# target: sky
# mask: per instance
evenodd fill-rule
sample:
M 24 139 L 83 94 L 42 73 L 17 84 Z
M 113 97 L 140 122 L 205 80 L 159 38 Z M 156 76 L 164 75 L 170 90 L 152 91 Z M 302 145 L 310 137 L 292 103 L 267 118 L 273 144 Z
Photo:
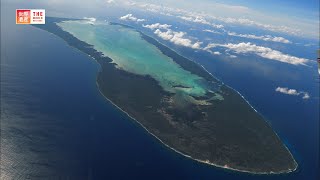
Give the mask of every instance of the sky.
M 283 15 L 284 14 L 303 17 L 308 18 L 314 18 L 318 19 L 319 17 L 315 15 L 319 13 L 319 1 L 317 0 L 270 0 L 266 1 L 248 0 L 225 0 L 219 2 L 228 2 L 236 4 L 241 4 L 248 7 L 253 8 L 260 11 L 273 12 L 271 13 L 283 12 Z
M 225 1 L 201 0 L 177 0 L 173 1 L 167 0 L 160 1 L 150 0 L 148 1 L 140 0 L 133 1 L 141 4 L 145 3 L 176 8 L 183 9 L 189 12 L 198 12 L 205 13 L 205 17 L 214 16 L 224 18 L 241 18 L 248 19 L 261 24 L 277 26 L 286 26 L 291 29 L 298 29 L 302 31 L 301 35 L 305 37 L 318 38 L 319 36 L 319 13 L 314 6 L 318 7 L 320 5 L 313 0 L 307 1 L 296 1 L 292 2 L 288 1 L 281 1 L 280 4 L 274 0 L 268 1 L 238 0 L 240 1 L 230 0 Z
M 252 0 L 225 0 L 220 2 L 229 2 L 235 4 L 240 4 L 244 6 L 248 7 L 257 11 L 263 12 L 265 14 L 269 14 L 287 18 L 298 19 L 306 21 L 317 22 L 319 21 L 319 0 L 270 0 L 266 1 Z
M 135 5 L 138 4 L 155 4 L 161 6 L 165 6 L 174 8 L 183 9 L 189 12 L 198 12 L 205 13 L 209 16 L 215 16 L 221 18 L 244 18 L 262 24 L 277 26 L 285 26 L 291 29 L 298 29 L 302 31 L 301 36 L 315 39 L 319 38 L 319 4 L 318 0 L 270 0 L 266 1 L 254 0 L 174 0 L 176 1 L 168 0 L 104 0 L 94 0 L 90 1 L 78 0 L 71 1 L 59 0 L 48 0 L 44 1 L 34 0 L 27 1 L 19 0 L 5 0 L 5 2 L 14 3 L 23 7 L 34 7 L 51 9 L 47 14 L 66 16 L 83 16 L 84 13 L 89 12 L 104 12 L 107 14 L 116 9 L 114 8 L 140 8 Z

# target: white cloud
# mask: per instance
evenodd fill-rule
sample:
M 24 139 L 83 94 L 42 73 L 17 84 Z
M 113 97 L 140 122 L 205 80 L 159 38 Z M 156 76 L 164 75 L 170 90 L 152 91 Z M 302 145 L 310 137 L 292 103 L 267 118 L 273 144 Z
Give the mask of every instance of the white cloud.
M 197 42 L 193 43 L 190 39 L 186 38 L 185 37 L 186 34 L 187 33 L 179 31 L 181 32 L 172 31 L 171 29 L 167 29 L 166 31 L 162 31 L 159 29 L 157 29 L 153 32 L 161 38 L 165 40 L 167 40 L 177 45 L 179 45 L 192 48 L 195 49 L 201 49 L 201 46 L 202 42 Z
M 155 31 L 153 32 L 161 38 L 165 40 L 169 40 L 173 38 L 173 32 L 171 30 L 165 31 L 167 32 L 162 32 L 162 31 L 158 29 Z
M 305 99 L 309 99 L 310 97 L 310 95 L 309 94 L 305 92 L 302 98 Z
M 96 20 L 96 18 L 92 17 L 85 17 L 82 19 L 87 20 L 93 22 L 97 21 Z
M 199 42 L 199 41 L 195 43 L 191 46 L 191 48 L 196 49 L 201 49 L 201 46 L 202 42 Z
M 297 36 L 303 35 L 302 30 L 297 27 L 294 28 L 282 25 L 274 25 L 263 23 L 249 19 L 245 18 L 238 18 L 224 17 L 220 17 L 211 15 L 207 15 L 207 17 L 211 19 L 220 21 L 224 23 L 231 24 L 235 24 L 247 26 L 254 26 L 263 29 L 275 32 L 278 32 L 285 33 Z
M 307 43 L 309 44 L 304 44 L 305 47 L 316 46 L 318 45 L 311 43 Z
M 302 99 L 309 99 L 310 97 L 310 96 L 307 92 L 301 91 L 295 90 L 297 89 L 290 89 L 286 87 L 278 87 L 274 90 L 277 92 L 283 93 L 284 94 L 297 96 L 302 95 Z
M 222 34 L 222 33 L 217 31 L 206 29 L 202 31 L 207 32 L 208 32 L 216 34 Z
M 154 29 L 168 29 L 172 26 L 167 24 L 154 23 L 156 24 L 144 25 L 143 26 L 143 27 L 148 28 L 153 30 Z
M 194 17 L 179 16 L 180 18 L 184 20 L 189 21 L 200 23 L 210 25 L 211 23 L 200 17 L 198 17 L 192 18 Z
M 273 36 L 269 35 L 259 36 L 251 34 L 238 34 L 234 32 L 228 32 L 228 35 L 231 36 L 242 37 L 244 38 L 257 39 L 265 41 L 279 42 L 288 44 L 292 42 L 282 37 Z
M 208 50 L 215 47 L 223 47 L 231 50 L 239 54 L 242 53 L 252 53 L 264 58 L 265 58 L 278 61 L 295 65 L 306 65 L 306 63 L 310 61 L 309 60 L 304 58 L 300 58 L 286 54 L 284 54 L 281 52 L 267 47 L 259 46 L 256 45 L 249 42 L 247 43 L 241 42 L 243 43 L 235 44 L 230 43 L 226 44 L 218 44 L 212 43 L 207 45 L 203 50 Z
M 269 13 L 262 13 L 244 6 L 231 5 L 227 4 L 214 2 L 210 1 L 200 1 L 196 3 L 192 1 L 181 0 L 175 1 L 170 1 L 166 0 L 166 1 L 160 3 L 156 3 L 136 2 L 135 6 L 143 9 L 144 10 L 164 15 L 168 14 L 169 16 L 184 17 L 185 20 L 194 21 L 205 24 L 208 24 L 208 22 L 217 21 L 227 24 L 234 24 L 246 26 L 253 26 L 270 31 L 284 33 L 299 36 L 318 38 L 318 30 L 317 21 L 312 20 L 308 19 L 303 19 L 295 17 L 275 16 Z M 125 3 L 123 4 L 129 5 L 129 3 Z
M 221 55 L 221 52 L 217 51 L 212 51 L 208 49 L 207 51 L 213 55 Z
M 285 94 L 292 95 L 296 95 L 296 96 L 300 94 L 296 89 L 290 89 L 286 87 L 277 87 L 275 91 Z
M 145 10 L 158 13 L 163 14 L 169 13 L 170 15 L 174 14 L 178 17 L 187 21 L 190 21 L 205 24 L 213 26 L 211 27 L 222 29 L 223 25 L 211 23 L 206 20 L 207 19 L 201 18 L 204 16 L 208 19 L 210 19 L 218 21 L 229 24 L 235 24 L 249 26 L 254 26 L 271 31 L 277 32 L 288 33 L 294 35 L 300 35 L 302 34 L 302 30 L 301 30 L 297 27 L 294 28 L 282 25 L 281 26 L 277 25 L 273 25 L 259 22 L 246 18 L 224 17 L 216 16 L 209 13 L 192 11 L 191 13 L 190 11 L 183 9 L 170 7 L 166 6 L 147 3 L 146 3 L 138 5 L 138 6 L 143 7 Z M 225 9 L 240 10 L 241 12 L 249 10 L 248 9 L 248 8 L 241 6 L 231 6 L 217 3 L 217 5 L 221 8 Z M 230 11 L 225 11 L 228 12 Z
M 177 16 L 180 18 L 184 20 L 193 22 L 198 23 L 209 25 L 215 28 L 220 29 L 224 28 L 224 26 L 220 24 L 211 23 L 207 21 L 207 20 L 200 16 L 193 17 L 189 16 L 188 17 L 186 16 Z
M 135 17 L 131 14 L 127 14 L 127 15 L 120 17 L 120 20 L 124 20 L 131 21 L 142 22 L 146 20 L 144 19 L 139 19 Z
M 116 2 L 113 0 L 107 0 L 106 2 L 109 4 Z

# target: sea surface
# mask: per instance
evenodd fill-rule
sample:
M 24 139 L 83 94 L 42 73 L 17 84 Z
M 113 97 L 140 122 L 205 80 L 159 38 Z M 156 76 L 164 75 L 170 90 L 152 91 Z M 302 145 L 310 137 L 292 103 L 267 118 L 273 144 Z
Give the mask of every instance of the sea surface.
M 224 82 L 237 90 L 260 112 L 264 115 L 291 151 L 299 164 L 299 169 L 294 173 L 282 175 L 259 176 L 225 170 L 196 162 L 180 155 L 167 148 L 150 135 L 146 131 L 107 101 L 103 97 L 98 91 L 96 83 L 96 76 L 99 70 L 98 64 L 86 55 L 68 46 L 64 41 L 49 33 L 27 25 L 16 26 L 14 17 L 4 19 L 1 14 L 1 21 L 1 172 L 0 179 L 135 179 L 228 179 L 287 179 L 316 179 L 318 167 L 318 140 L 319 99 L 313 98 L 305 101 L 298 97 L 287 96 L 274 92 L 274 88 L 279 85 L 307 89 L 314 98 L 319 92 L 319 79 L 309 70 L 296 68 L 290 73 L 291 68 L 281 64 L 272 64 L 289 75 L 273 77 L 278 73 L 267 75 L 272 66 L 266 66 L 264 71 L 257 70 L 246 61 L 237 63 L 219 60 L 215 61 L 210 60 L 203 54 L 192 54 L 182 49 L 177 51 L 198 61 Z M 259 66 L 259 62 L 250 61 L 255 65 Z M 9 10 L 0 13 L 10 14 Z M 292 75 L 297 80 L 292 80 Z

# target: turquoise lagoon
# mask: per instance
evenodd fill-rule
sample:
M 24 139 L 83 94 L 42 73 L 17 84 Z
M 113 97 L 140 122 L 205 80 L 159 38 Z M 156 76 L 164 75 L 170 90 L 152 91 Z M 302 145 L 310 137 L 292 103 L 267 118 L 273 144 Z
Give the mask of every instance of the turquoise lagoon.
M 158 81 L 160 86 L 167 92 L 179 94 L 180 98 L 182 96 L 190 102 L 205 104 L 210 104 L 207 102 L 194 99 L 193 97 L 199 97 L 204 96 L 209 92 L 213 92 L 213 85 L 201 77 L 183 69 L 169 57 L 165 55 L 155 46 L 149 43 L 141 37 L 140 33 L 133 29 L 119 25 L 101 21 L 94 22 L 85 20 L 73 20 L 71 21 L 64 21 L 56 24 L 64 30 L 68 32 L 80 40 L 92 45 L 98 51 L 111 58 L 116 65 L 117 68 L 139 75 L 148 75 Z M 211 99 L 222 99 L 221 95 L 215 92 L 215 96 Z

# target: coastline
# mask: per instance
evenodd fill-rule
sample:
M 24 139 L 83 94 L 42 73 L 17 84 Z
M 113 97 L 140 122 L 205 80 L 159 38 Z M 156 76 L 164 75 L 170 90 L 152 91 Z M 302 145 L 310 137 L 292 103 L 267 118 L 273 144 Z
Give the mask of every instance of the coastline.
M 194 61 L 181 55 L 181 54 L 177 52 L 173 49 L 171 49 L 167 46 L 159 41 L 160 40 L 155 39 L 152 37 L 143 33 L 139 30 L 135 30 L 140 33 L 141 37 L 144 39 L 143 35 L 144 36 L 148 36 L 146 37 L 151 38 L 154 40 L 158 43 L 167 48 L 168 48 L 173 51 L 180 56 L 181 56 L 190 61 L 201 67 L 205 71 L 213 78 L 220 83 L 221 83 L 222 86 L 225 86 L 236 92 L 237 94 L 241 96 L 244 101 L 258 114 L 263 117 L 264 117 L 261 113 L 257 111 L 243 95 L 238 91 L 226 84 L 218 78 L 213 75 L 202 65 L 197 62 Z M 256 174 L 280 174 L 293 172 L 297 170 L 299 166 L 290 150 L 289 149 L 286 145 L 287 144 L 283 143 L 284 146 L 287 150 L 291 156 L 294 161 L 295 165 L 295 169 L 277 173 L 272 173 L 274 172 L 268 173 L 253 173 L 249 171 L 239 170 L 231 168 L 227 168 L 223 166 L 208 162 L 201 160 L 195 159 L 190 156 L 184 154 L 178 151 L 171 147 L 170 148 L 179 153 L 185 156 L 200 162 L 218 167 L 226 169 L 249 173 Z M 135 28 L 129 25 L 118 23 L 110 22 L 111 24 L 115 24 L 123 26 L 129 28 L 135 29 Z M 273 129 L 272 126 L 269 121 L 266 120 L 266 118 L 264 118 L 265 122 Z M 281 139 L 277 132 L 273 130 L 273 131 L 279 139 Z M 160 140 L 162 143 L 169 147 L 169 146 L 164 143 Z M 136 121 L 140 124 L 142 124 L 141 123 L 134 119 Z M 145 128 L 149 133 L 151 133 L 149 131 Z M 151 132 L 152 136 L 156 136 L 152 134 Z
M 177 153 L 178 153 L 186 157 L 196 161 L 202 163 L 216 167 L 229 170 L 234 171 L 253 174 L 257 175 L 261 175 L 265 174 L 268 175 L 285 174 L 290 173 L 296 171 L 298 167 L 298 163 L 295 160 L 293 156 L 287 146 L 283 143 L 283 144 L 292 157 L 295 162 L 296 166 L 293 170 L 288 169 L 287 171 L 279 172 L 273 172 L 267 173 L 269 172 L 262 173 L 264 172 L 255 172 L 243 170 L 241 170 L 212 163 L 212 162 L 202 160 L 194 158 L 191 156 L 183 153 L 179 151 L 168 145 L 164 142 L 158 137 L 147 129 L 144 125 L 134 118 L 128 113 L 118 106 L 104 95 L 101 90 L 98 82 L 96 79 L 96 84 L 99 91 L 102 96 L 113 105 L 116 107 L 137 123 L 145 130 L 151 135 L 164 145 Z M 252 109 L 256 112 L 261 115 L 261 113 L 257 111 L 241 93 L 226 84 L 219 79 L 214 76 L 208 71 L 202 65 L 187 58 L 185 58 L 196 64 L 200 66 L 209 74 L 223 85 L 231 89 L 240 95 Z M 100 63 L 94 58 L 89 55 L 88 56 L 93 59 L 98 63 L 100 67 L 101 67 Z M 156 41 L 160 44 L 168 48 L 167 46 L 158 41 L 159 40 L 153 39 Z M 134 28 L 132 27 L 127 25 L 123 25 L 130 28 Z M 171 51 L 173 51 L 179 55 L 182 56 L 177 52 L 173 50 Z M 274 131 L 275 134 L 280 138 L 276 132 Z M 143 32 L 137 31 L 141 34 Z M 87 54 L 79 50 L 81 52 L 87 55 Z M 271 126 L 267 120 L 266 122 Z M 147 37 L 148 35 L 143 34 Z M 118 24 L 122 25 L 123 24 L 117 23 Z M 97 77 L 98 79 L 98 74 Z
M 128 117 L 132 119 L 136 122 L 142 127 L 150 134 L 163 144 L 172 150 L 186 157 L 196 161 L 202 163 L 214 166 L 220 168 L 235 171 L 253 174 L 278 174 L 289 173 L 295 171 L 298 167 L 298 165 L 293 156 L 287 147 L 283 142 L 283 144 L 291 156 L 294 161 L 295 165 L 295 169 L 292 170 L 290 169 L 277 172 L 256 172 L 243 170 L 230 167 L 226 166 L 222 166 L 209 161 L 206 161 L 194 158 L 191 156 L 183 153 L 168 145 L 164 142 L 158 137 L 147 129 L 143 124 L 134 118 L 132 116 L 117 105 L 111 100 L 104 95 L 97 80 L 99 75 L 98 73 L 97 75 L 96 84 L 99 91 L 103 96 L 106 99 L 115 106 L 128 116 Z M 223 85 L 224 85 L 234 91 L 238 93 L 237 94 L 241 96 L 244 101 L 256 112 L 258 113 L 258 111 L 253 107 L 251 105 L 240 93 L 224 83 L 222 81 L 215 77 L 202 66 L 202 65 L 187 58 L 185 58 L 196 64 L 200 66 L 213 78 L 219 81 Z M 48 32 L 60 38 L 67 43 L 67 45 L 77 50 L 95 60 L 100 67 L 101 69 L 101 64 L 92 56 L 69 44 L 66 40 L 55 34 L 51 32 Z M 275 131 L 273 131 L 278 137 L 279 139 L 279 137 Z M 159 43 L 164 46 L 166 46 L 159 42 L 157 43 Z M 268 123 L 269 127 L 271 125 L 266 121 Z M 137 32 L 141 33 L 140 31 Z
M 177 150 L 163 142 L 161 139 L 154 134 L 149 131 L 144 125 L 134 118 L 128 113 L 122 109 L 109 99 L 101 92 L 98 82 L 96 80 L 96 84 L 99 91 L 102 96 L 110 103 L 118 109 L 122 111 L 128 117 L 133 120 L 141 126 L 147 133 L 151 135 L 168 148 L 179 154 L 198 162 L 220 168 L 228 170 L 235 171 L 239 172 L 252 174 L 257 175 L 271 175 L 284 174 L 288 173 L 293 172 L 299 167 L 297 165 L 295 169 L 281 172 L 269 172 L 271 173 L 265 172 L 255 172 L 237 169 L 226 166 L 222 166 L 211 162 L 198 159 L 194 158 L 191 156 L 183 153 Z M 90 57 L 96 61 L 97 62 L 95 59 L 90 56 L 88 57 Z

